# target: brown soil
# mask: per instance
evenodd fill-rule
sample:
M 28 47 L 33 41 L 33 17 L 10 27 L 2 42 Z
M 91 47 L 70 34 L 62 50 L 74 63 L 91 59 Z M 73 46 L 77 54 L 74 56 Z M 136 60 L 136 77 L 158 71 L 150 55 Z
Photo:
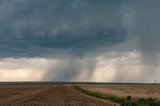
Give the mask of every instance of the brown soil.
M 73 90 L 68 86 L 58 85 L 16 85 L 12 86 L 7 85 L 9 86 L 0 86 L 0 106 L 113 106 L 107 102 L 96 99 L 91 98 L 77 92 Z

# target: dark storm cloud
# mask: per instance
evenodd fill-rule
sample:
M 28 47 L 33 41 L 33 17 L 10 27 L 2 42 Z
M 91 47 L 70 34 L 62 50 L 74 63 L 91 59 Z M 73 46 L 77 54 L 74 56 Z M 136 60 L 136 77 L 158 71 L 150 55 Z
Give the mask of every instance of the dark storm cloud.
M 70 1 L 62 0 L 24 0 L 20 1 L 18 0 L 10 1 L 6 0 L 2 0 L 0 4 L 1 5 L 0 12 L 1 17 L 0 20 L 0 52 L 1 50 L 0 57 L 13 57 L 11 56 L 20 57 L 28 57 L 45 56 L 49 54 L 53 54 L 59 52 L 58 54 L 63 54 L 65 49 L 66 55 L 68 51 L 77 56 L 80 51 L 80 54 L 84 54 L 87 52 L 97 49 L 97 48 L 106 49 L 120 43 L 124 42 L 127 38 L 127 32 L 125 28 L 122 24 L 123 20 L 123 16 L 120 14 L 123 12 L 123 8 L 122 8 L 124 4 L 121 2 L 117 2 L 109 0 L 102 0 L 98 1 L 94 0 L 93 1 L 89 0 L 68 0 Z M 128 5 L 128 2 L 123 2 Z
M 141 71 L 139 77 L 135 77 L 139 80 L 143 81 L 150 77 L 153 72 L 158 68 L 159 62 L 160 42 L 159 44 L 160 35 L 159 37 L 160 17 L 159 7 L 160 1 L 158 0 L 89 0 L 11 0 L 1 0 L 0 3 L 0 58 L 11 57 L 43 57 L 54 58 L 58 58 L 57 62 L 55 66 L 50 68 L 46 74 L 44 79 L 49 80 L 68 80 L 75 79 L 72 77 L 77 77 L 81 73 L 82 67 L 84 67 L 84 63 L 87 64 L 85 69 L 89 71 L 87 72 L 92 74 L 96 65 L 95 57 L 105 55 L 104 53 L 113 51 L 116 55 L 110 58 L 122 57 L 118 54 L 123 51 L 122 56 L 127 52 L 135 51 L 140 53 L 140 57 L 141 63 L 137 65 L 141 65 Z M 117 62 L 117 72 L 115 78 L 119 80 L 123 79 L 122 70 L 126 73 L 127 67 L 129 63 L 122 64 L 119 59 Z M 86 58 L 93 58 L 88 62 L 80 61 L 77 59 L 82 59 L 86 60 Z M 60 67 L 63 63 L 64 67 Z M 66 62 L 62 60 L 67 59 Z
M 49 67 L 49 68 L 44 75 L 43 80 L 47 80 L 68 81 L 72 80 L 76 78 L 86 70 L 87 75 L 90 80 L 96 66 L 96 61 L 94 56 L 91 56 L 103 51 L 109 50 L 117 44 L 124 43 L 127 39 L 127 31 L 123 23 L 123 6 L 128 6 L 132 4 L 127 1 L 120 2 L 115 0 L 51 0 L 1 0 L 0 3 L 0 54 L 0 58 L 13 57 L 33 57 L 44 57 L 58 59 L 55 65 Z M 85 54 L 91 54 L 86 57 Z M 93 57 L 93 59 L 89 57 Z
M 141 55 L 140 59 L 141 63 L 137 65 L 141 65 L 141 69 L 139 71 L 139 76 L 134 77 L 137 79 L 132 80 L 144 82 L 151 78 L 152 77 L 154 77 L 154 73 L 158 70 L 159 66 L 160 46 L 159 38 L 160 40 L 160 29 L 159 31 L 160 25 L 160 20 L 159 22 L 160 16 L 160 6 L 159 8 L 160 1 L 158 0 L 138 0 L 132 7 L 132 12 L 128 14 L 127 19 L 128 17 L 129 22 L 128 23 L 128 34 L 132 40 L 129 44 L 128 42 L 129 47 L 125 46 L 126 47 L 124 50 L 126 49 L 132 51 L 134 50 L 140 53 Z M 126 73 L 128 69 L 128 64 L 121 62 L 117 62 L 117 69 L 121 69 L 122 71 L 122 73 L 118 73 L 117 71 L 117 76 L 115 76 L 115 80 L 120 80 L 125 79 L 124 77 L 124 73 Z M 129 78 L 133 78 L 131 77 L 129 76 Z M 127 49 L 130 48 L 132 49 Z

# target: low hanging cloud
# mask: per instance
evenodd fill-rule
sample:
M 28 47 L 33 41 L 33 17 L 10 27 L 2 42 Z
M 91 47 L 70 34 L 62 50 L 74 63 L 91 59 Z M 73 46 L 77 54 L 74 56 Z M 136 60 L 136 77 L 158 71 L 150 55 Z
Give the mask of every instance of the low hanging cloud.
M 113 74 L 103 74 L 106 75 L 111 75 L 110 81 L 130 81 L 139 82 L 137 81 L 145 82 L 152 79 L 159 69 L 159 31 L 158 29 L 160 25 L 159 20 L 160 16 L 159 11 L 159 0 L 149 1 L 151 0 L 123 0 L 119 1 L 115 0 L 62 0 L 20 0 L 9 1 L 7 0 L 0 0 L 0 58 L 3 59 L 11 58 L 17 59 L 22 58 L 28 60 L 37 58 L 37 60 L 44 58 L 49 61 L 47 67 L 45 66 L 42 80 L 57 80 L 66 81 L 81 80 L 85 77 L 89 81 L 98 81 L 100 79 L 104 81 L 100 76 L 100 72 L 109 73 Z M 101 63 L 107 64 L 106 70 L 101 67 Z M 134 72 L 134 78 L 131 77 Z M 128 76 L 126 79 L 123 75 Z M 53 62 L 49 60 L 55 60 Z
M 114 13 L 115 9 L 119 9 L 119 12 L 121 12 L 121 5 L 115 5 L 110 2 L 108 0 L 104 6 L 101 1 L 96 7 L 96 1 L 89 1 L 71 0 L 67 2 L 65 0 L 59 1 L 54 0 L 54 1 L 49 0 L 45 1 L 41 0 L 38 2 L 35 0 L 25 0 L 20 2 L 16 1 L 9 2 L 4 0 L 0 3 L 2 4 L 1 10 L 5 9 L 8 5 L 11 7 L 4 11 L 8 11 L 11 14 L 7 13 L 1 14 L 3 18 L 0 21 L 1 25 L 0 26 L 0 44 L 2 45 L 0 48 L 1 51 L 0 56 L 5 57 L 39 57 L 49 55 L 47 54 L 57 57 L 57 53 L 60 54 L 64 52 L 71 52 L 72 55 L 79 56 L 78 52 L 82 55 L 98 48 L 106 49 L 115 45 L 123 42 L 127 39 L 126 36 L 127 32 L 121 24 L 123 20 L 121 14 L 117 14 L 118 12 Z M 101 12 L 97 9 L 103 10 L 104 7 L 109 4 L 114 6 L 115 8 L 111 6 L 107 7 L 111 10 L 104 9 L 106 10 Z

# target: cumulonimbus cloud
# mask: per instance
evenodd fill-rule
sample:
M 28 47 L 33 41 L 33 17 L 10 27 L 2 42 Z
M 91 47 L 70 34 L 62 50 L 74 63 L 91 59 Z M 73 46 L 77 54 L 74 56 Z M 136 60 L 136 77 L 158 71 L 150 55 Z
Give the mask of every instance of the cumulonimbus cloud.
M 135 74 L 138 81 L 144 81 L 159 69 L 159 25 L 160 27 L 159 18 L 159 0 L 149 1 L 151 0 L 123 0 L 119 1 L 115 0 L 54 0 L 33 0 L 16 0 L 12 1 L 4 0 L 0 0 L 0 58 L 38 58 L 57 59 L 56 64 L 47 69 L 44 79 L 47 80 L 68 80 L 75 79 L 72 77 L 77 77 L 82 71 L 87 70 L 86 73 L 93 74 L 96 67 L 97 58 L 101 58 L 111 60 L 116 60 L 114 65 L 116 70 L 118 70 L 115 75 L 114 81 L 121 79 L 124 81 L 122 73 L 126 73 L 127 67 L 133 65 L 134 69 L 140 70 Z M 126 57 L 128 53 L 138 54 L 138 58 Z M 146 77 L 140 78 L 143 73 Z M 133 64 L 129 61 L 138 62 Z M 61 68 L 62 63 L 65 67 Z M 124 58 L 129 60 L 124 61 Z M 126 74 L 129 76 L 132 74 Z
M 98 9 L 94 9 L 97 2 L 95 1 L 87 1 L 71 0 L 67 2 L 62 0 L 63 1 L 53 1 L 49 0 L 45 1 L 41 0 L 38 2 L 34 0 L 33 1 L 27 0 L 29 1 L 23 1 L 19 2 L 15 1 L 10 2 L 6 1 L 1 2 L 2 7 L 1 11 L 4 9 L 6 8 L 5 12 L 6 11 L 10 12 L 10 14 L 3 12 L 2 16 L 5 17 L 0 20 L 1 25 L 0 26 L 0 50 L 2 51 L 0 54 L 1 57 L 15 56 L 20 57 L 25 56 L 27 57 L 46 56 L 49 54 L 47 53 L 54 54 L 56 50 L 61 54 L 60 52 L 64 50 L 67 51 L 72 52 L 72 54 L 77 55 L 76 53 L 81 52 L 81 54 L 91 51 L 98 48 L 108 48 L 125 41 L 127 39 L 126 34 L 127 32 L 121 23 L 123 19 L 121 19 L 121 14 L 116 14 L 121 11 L 121 5 L 117 5 L 120 10 L 115 13 L 115 8 L 111 7 L 107 7 L 111 10 L 104 9 L 106 10 L 99 13 Z M 101 6 L 104 7 L 100 2 L 96 7 L 102 10 Z M 10 9 L 5 7 L 11 4 Z M 112 2 L 107 2 L 112 4 Z

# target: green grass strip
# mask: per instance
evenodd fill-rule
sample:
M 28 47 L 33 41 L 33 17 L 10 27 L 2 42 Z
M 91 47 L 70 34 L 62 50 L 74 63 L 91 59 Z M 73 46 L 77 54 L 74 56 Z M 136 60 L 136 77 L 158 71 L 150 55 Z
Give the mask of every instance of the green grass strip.
M 131 96 L 129 96 L 126 98 L 119 97 L 107 94 L 104 94 L 91 91 L 86 90 L 80 87 L 81 86 L 73 85 L 75 86 L 71 86 L 71 87 L 80 92 L 84 94 L 98 98 L 99 98 L 112 101 L 114 103 L 118 103 L 122 106 L 160 106 L 160 101 L 156 99 L 150 98 L 141 98 L 136 101 L 134 100 L 132 100 Z

